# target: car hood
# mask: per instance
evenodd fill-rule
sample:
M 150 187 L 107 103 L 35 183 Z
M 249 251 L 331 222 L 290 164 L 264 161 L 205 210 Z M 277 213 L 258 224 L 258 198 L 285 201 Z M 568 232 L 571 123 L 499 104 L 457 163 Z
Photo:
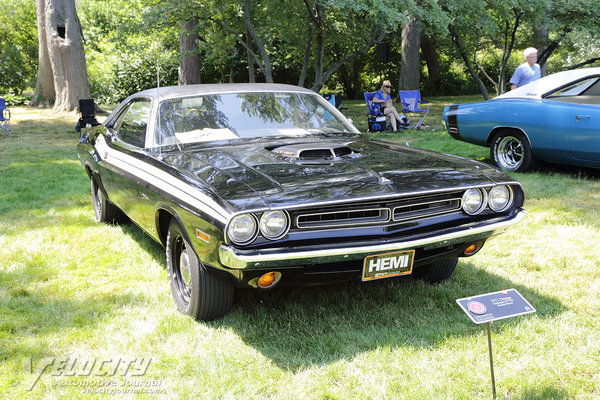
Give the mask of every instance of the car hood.
M 431 191 L 447 190 L 511 181 L 508 175 L 488 165 L 454 156 L 388 143 L 363 139 L 341 140 L 318 140 L 295 142 L 288 140 L 261 142 L 206 148 L 184 149 L 178 154 L 165 157 L 163 161 L 187 176 L 188 180 L 196 180 L 199 186 L 208 188 L 226 204 L 230 205 L 231 211 L 290 207 L 307 204 L 341 202 L 379 197 L 403 196 Z M 278 153 L 277 148 L 285 145 L 296 149 L 304 147 L 311 149 L 350 148 L 353 154 L 337 157 L 300 159 L 294 156 Z

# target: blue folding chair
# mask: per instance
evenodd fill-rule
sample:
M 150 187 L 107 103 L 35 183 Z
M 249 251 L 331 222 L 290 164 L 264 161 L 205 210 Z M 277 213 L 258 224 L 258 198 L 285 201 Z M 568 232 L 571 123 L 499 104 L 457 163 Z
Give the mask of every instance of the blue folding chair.
M 348 117 L 348 108 L 346 107 L 342 107 L 342 98 L 340 95 L 332 94 L 323 94 L 322 96 L 337 109 L 344 113 L 345 116 Z
M 402 103 L 404 112 L 409 119 L 412 129 L 418 129 L 423 123 L 425 118 L 429 112 L 429 103 L 422 101 L 419 90 L 412 90 L 408 91 L 399 91 L 399 95 Z M 413 119 L 417 121 L 413 123 Z
M 371 132 L 380 131 L 384 131 L 387 129 L 386 118 L 381 111 L 381 107 L 380 104 L 372 102 L 376 92 L 364 92 L 364 96 L 366 104 L 368 108 L 368 130 Z
M 11 137 L 11 133 L 10 122 L 11 114 L 9 109 L 6 109 L 6 104 L 5 99 L 1 98 L 0 99 L 0 129 L 1 129 L 7 132 L 8 137 Z M 8 117 L 5 116 L 5 112 L 7 113 Z

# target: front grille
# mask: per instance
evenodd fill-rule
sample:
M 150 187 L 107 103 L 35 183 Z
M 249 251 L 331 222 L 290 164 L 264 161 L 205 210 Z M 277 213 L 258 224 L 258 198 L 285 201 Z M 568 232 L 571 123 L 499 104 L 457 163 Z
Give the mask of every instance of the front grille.
M 428 218 L 445 214 L 461 211 L 461 192 L 440 195 L 432 195 L 401 200 L 391 200 L 383 202 L 375 202 L 333 207 L 322 209 L 304 210 L 292 213 L 296 228 L 303 229 L 314 229 L 372 225 L 380 225 L 390 222 L 401 222 Z
M 366 209 L 334 211 L 330 212 L 307 214 L 302 214 L 297 217 L 297 224 L 298 228 L 316 228 L 337 227 L 341 226 L 371 224 L 386 222 L 389 220 L 390 211 L 386 208 L 380 208 L 378 209 Z
M 424 218 L 436 215 L 457 211 L 461 209 L 461 199 L 455 198 L 456 199 L 441 200 L 401 206 L 394 208 L 393 215 L 394 221 L 403 221 L 418 218 Z

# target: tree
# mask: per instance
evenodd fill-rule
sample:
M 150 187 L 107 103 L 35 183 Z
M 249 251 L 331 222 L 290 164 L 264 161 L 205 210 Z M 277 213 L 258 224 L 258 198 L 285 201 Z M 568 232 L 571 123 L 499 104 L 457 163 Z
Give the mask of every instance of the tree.
M 417 18 L 412 17 L 402 25 L 402 58 L 399 82 L 399 90 L 419 90 L 420 72 L 419 54 L 420 42 L 419 22 Z
M 69 111 L 78 109 L 78 99 L 91 98 L 90 94 L 83 43 L 81 26 L 75 6 L 74 0 L 37 0 L 38 37 L 39 41 L 39 67 L 35 91 L 32 101 L 32 105 L 48 102 L 54 102 L 54 111 Z
M 198 25 L 198 21 L 195 17 L 182 24 L 180 39 L 180 57 L 178 73 L 178 81 L 179 85 L 188 85 L 201 83 L 201 63 L 198 45 L 199 35 L 195 30 Z

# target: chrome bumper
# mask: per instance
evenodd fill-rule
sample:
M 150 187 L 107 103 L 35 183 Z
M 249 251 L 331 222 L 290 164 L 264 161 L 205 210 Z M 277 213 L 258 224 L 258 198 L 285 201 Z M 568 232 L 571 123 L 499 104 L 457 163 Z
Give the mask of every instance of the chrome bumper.
M 278 268 L 312 264 L 320 264 L 363 259 L 369 255 L 387 252 L 398 251 L 420 248 L 433 249 L 468 242 L 475 242 L 502 233 L 523 219 L 526 213 L 524 210 L 519 210 L 516 214 L 507 219 L 491 223 L 487 222 L 479 223 L 448 232 L 407 241 L 392 241 L 370 245 L 353 246 L 340 244 L 324 249 L 304 249 L 300 250 L 286 248 L 253 250 L 247 251 L 235 249 L 226 245 L 219 246 L 219 257 L 222 265 L 228 268 L 237 269 L 258 268 Z

